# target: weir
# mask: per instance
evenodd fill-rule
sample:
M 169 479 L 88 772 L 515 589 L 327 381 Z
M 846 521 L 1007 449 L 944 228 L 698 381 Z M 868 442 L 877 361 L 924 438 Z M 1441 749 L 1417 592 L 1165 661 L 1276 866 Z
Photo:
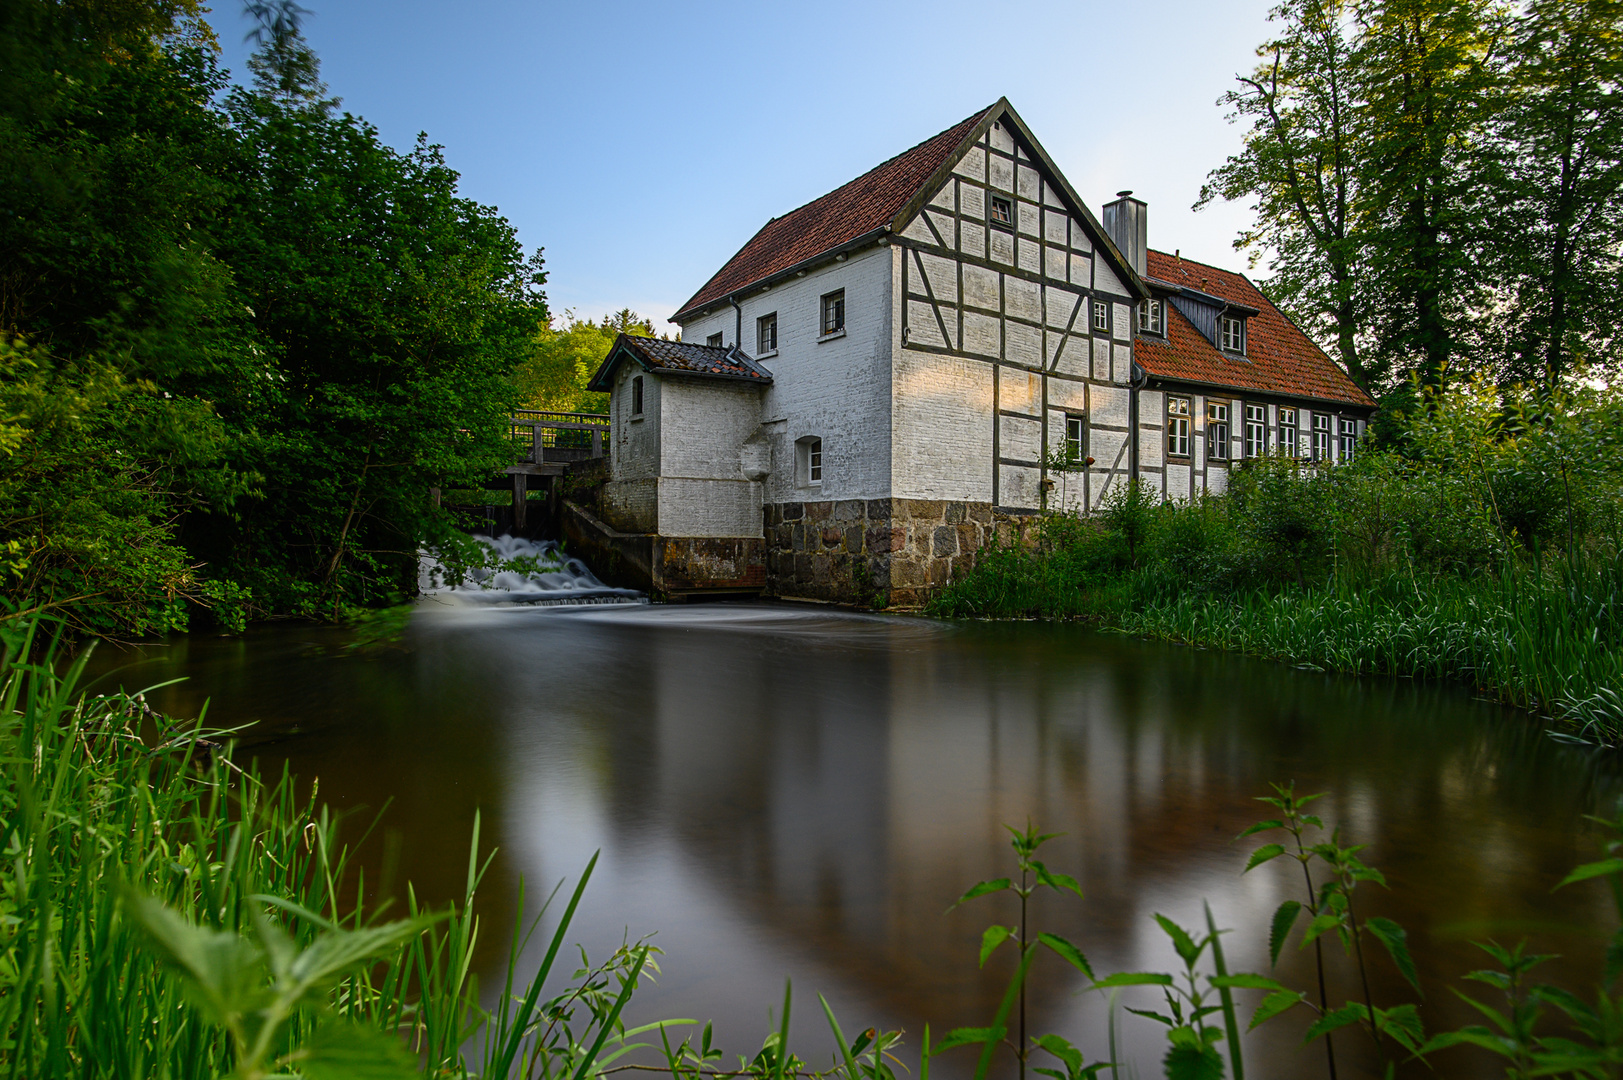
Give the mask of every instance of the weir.
M 504 535 L 499 537 L 474 537 L 489 548 L 498 566 L 473 568 L 462 582 L 451 584 L 439 559 L 426 553 L 421 557 L 419 567 L 419 592 L 444 603 L 466 606 L 518 605 L 545 606 L 596 604 L 647 604 L 646 598 L 635 590 L 612 587 L 601 582 L 580 559 L 566 555 L 557 543 Z

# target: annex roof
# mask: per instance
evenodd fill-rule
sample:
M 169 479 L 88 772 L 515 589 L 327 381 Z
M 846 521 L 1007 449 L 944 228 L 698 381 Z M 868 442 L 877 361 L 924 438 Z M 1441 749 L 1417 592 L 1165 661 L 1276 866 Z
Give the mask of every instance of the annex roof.
M 772 373 L 734 346 L 717 347 L 621 333 L 588 384 L 588 389 L 598 393 L 611 391 L 613 371 L 622 362 L 633 362 L 645 370 L 666 374 L 732 379 L 765 385 L 772 382 Z
M 1010 121 L 1036 161 L 1053 177 L 1123 276 L 1130 283 L 1138 280 L 1097 221 L 1069 185 L 1007 100 L 1002 99 L 829 193 L 767 223 L 733 257 L 672 316 L 673 322 L 803 263 L 874 234 L 904 227 L 950 172 L 952 166 L 995 120 Z
M 1247 310 L 1246 353 L 1244 358 L 1224 354 L 1172 304 L 1165 305 L 1166 339 L 1142 334 L 1135 336 L 1133 355 L 1139 366 L 1156 378 L 1374 408 L 1375 403 L 1351 378 L 1244 275 L 1151 249 L 1147 256 L 1147 282 L 1167 288 L 1191 290 Z

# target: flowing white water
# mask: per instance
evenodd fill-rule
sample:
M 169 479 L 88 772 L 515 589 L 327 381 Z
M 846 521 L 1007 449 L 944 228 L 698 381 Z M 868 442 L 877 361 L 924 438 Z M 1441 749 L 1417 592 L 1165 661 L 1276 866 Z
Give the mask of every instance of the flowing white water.
M 426 553 L 420 557 L 419 585 L 421 593 L 442 602 L 473 605 L 569 606 L 603 604 L 639 604 L 648 602 L 639 591 L 605 586 L 580 559 L 566 555 L 554 541 L 533 541 L 505 534 L 498 538 L 474 537 L 491 549 L 487 566 L 472 568 L 460 584 L 448 584 L 444 567 L 436 556 Z

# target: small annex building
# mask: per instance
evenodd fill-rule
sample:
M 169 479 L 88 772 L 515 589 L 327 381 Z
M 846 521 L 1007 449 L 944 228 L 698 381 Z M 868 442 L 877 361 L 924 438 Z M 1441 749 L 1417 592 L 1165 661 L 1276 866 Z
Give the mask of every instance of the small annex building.
M 611 395 L 609 470 L 593 513 L 579 507 L 571 536 L 590 545 L 592 532 L 654 538 L 648 584 L 673 593 L 716 587 L 795 597 L 913 605 L 947 582 L 995 538 L 1018 533 L 1044 507 L 1091 511 L 1133 477 L 1172 500 L 1224 490 L 1231 470 L 1262 454 L 1285 453 L 1331 464 L 1351 457 L 1375 403 L 1243 275 L 1149 248 L 1148 207 L 1124 191 L 1096 218 L 1007 101 L 1002 100 L 826 195 L 767 223 L 673 315 L 681 341 L 621 336 L 590 383 Z

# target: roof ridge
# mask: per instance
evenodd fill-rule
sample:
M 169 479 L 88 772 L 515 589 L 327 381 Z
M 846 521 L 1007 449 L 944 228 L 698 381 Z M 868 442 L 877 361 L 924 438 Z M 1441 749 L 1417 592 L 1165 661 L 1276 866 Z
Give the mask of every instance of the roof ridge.
M 1170 259 L 1174 259 L 1182 263 L 1189 263 L 1209 269 L 1243 278 L 1255 288 L 1257 287 L 1244 272 L 1227 269 L 1217 265 L 1181 255 L 1181 251 L 1170 253 L 1157 249 L 1149 248 L 1147 253 L 1160 255 Z

